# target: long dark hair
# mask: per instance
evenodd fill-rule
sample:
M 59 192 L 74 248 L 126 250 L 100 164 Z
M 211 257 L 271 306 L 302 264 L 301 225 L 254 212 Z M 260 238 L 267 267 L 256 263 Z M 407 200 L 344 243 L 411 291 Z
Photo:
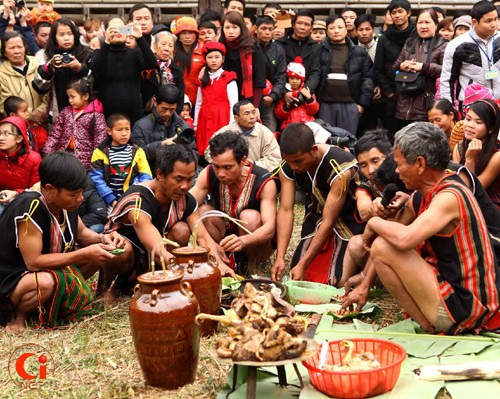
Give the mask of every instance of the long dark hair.
M 226 21 L 232 24 L 236 25 L 240 28 L 240 32 L 239 41 L 238 47 L 248 53 L 252 52 L 252 48 L 254 44 L 254 40 L 253 36 L 249 33 L 244 21 L 243 16 L 239 13 L 235 11 L 227 12 L 222 19 L 221 27 L 221 35 L 219 41 L 227 45 L 228 42 L 224 34 L 224 25 Z
M 49 35 L 49 39 L 45 48 L 45 55 L 48 60 L 52 59 L 53 55 L 65 52 L 65 50 L 61 49 L 57 43 L 56 37 L 58 26 L 66 26 L 70 28 L 73 34 L 74 38 L 74 43 L 72 48 L 66 51 L 71 54 L 80 62 L 86 62 L 90 59 L 91 51 L 80 43 L 80 33 L 77 28 L 75 24 L 72 20 L 66 18 L 62 18 L 57 20 L 53 24 Z
M 191 46 L 188 52 L 186 52 L 180 40 L 180 34 L 178 39 L 176 40 L 174 45 L 175 63 L 188 73 L 190 73 L 192 56 L 193 52 L 197 46 L 198 42 L 198 34 L 196 34 L 196 39 Z
M 475 174 L 479 175 L 484 171 L 496 149 L 497 136 L 500 128 L 500 110 L 493 100 L 478 100 L 470 106 L 469 111 L 472 110 L 485 123 L 487 130 L 487 135 L 482 146 L 482 148 L 477 159 Z M 465 156 L 470 140 L 464 139 L 463 148 L 461 155 L 460 164 L 465 165 Z

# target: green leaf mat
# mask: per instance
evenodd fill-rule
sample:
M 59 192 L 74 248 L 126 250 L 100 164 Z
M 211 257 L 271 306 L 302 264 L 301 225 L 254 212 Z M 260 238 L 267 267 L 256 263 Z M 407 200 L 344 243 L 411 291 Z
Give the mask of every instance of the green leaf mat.
M 426 365 L 460 363 L 474 361 L 500 360 L 500 335 L 488 334 L 488 336 L 443 336 L 416 333 L 420 331 L 411 320 L 406 320 L 391 326 L 381 329 L 374 325 L 365 323 L 355 319 L 352 324 L 336 324 L 332 315 L 324 314 L 314 337 L 317 341 L 366 337 L 386 339 L 399 343 L 407 350 L 409 356 L 403 364 L 399 380 L 393 390 L 385 394 L 374 397 L 376 399 L 435 399 L 437 393 L 444 386 L 454 399 L 483 398 L 487 399 L 500 398 L 500 380 L 449 382 L 427 382 L 416 379 L 412 371 L 417 367 Z M 259 368 L 256 399 L 326 399 L 330 397 L 318 391 L 310 384 L 307 369 L 299 363 L 299 370 L 306 386 L 301 390 L 295 386 L 283 388 L 278 385 L 276 368 Z M 246 385 L 244 378 L 239 378 L 241 385 L 227 398 L 236 399 L 246 399 Z M 286 366 L 288 384 L 299 385 L 299 381 L 292 366 Z M 228 385 L 219 394 L 217 399 L 224 399 L 229 391 L 229 386 L 232 382 L 232 373 L 227 380 Z M 239 366 L 239 375 L 244 376 L 243 367 Z

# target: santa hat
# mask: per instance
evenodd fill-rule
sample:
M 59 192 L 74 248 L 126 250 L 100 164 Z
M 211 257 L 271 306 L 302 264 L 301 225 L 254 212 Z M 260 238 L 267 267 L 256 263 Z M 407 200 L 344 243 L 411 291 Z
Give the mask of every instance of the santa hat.
M 305 72 L 305 68 L 302 62 L 302 58 L 297 56 L 294 60 L 294 61 L 288 64 L 286 72 L 287 72 L 287 77 L 295 77 L 299 78 L 303 81 L 304 81 L 306 77 Z
M 468 106 L 475 102 L 479 100 L 493 100 L 494 98 L 492 94 L 489 89 L 478 83 L 468 85 L 465 89 L 464 94 L 463 106 Z

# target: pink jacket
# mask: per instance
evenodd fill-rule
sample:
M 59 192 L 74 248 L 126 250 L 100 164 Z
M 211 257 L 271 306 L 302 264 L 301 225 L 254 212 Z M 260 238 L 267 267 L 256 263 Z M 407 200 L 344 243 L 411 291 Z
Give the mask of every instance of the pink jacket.
M 90 169 L 92 155 L 93 151 L 107 136 L 107 127 L 105 118 L 103 114 L 103 107 L 99 100 L 95 99 L 81 111 L 77 113 L 70 105 L 64 108 L 55 121 L 53 128 L 43 149 L 43 154 L 46 155 L 58 151 L 63 151 L 67 149 L 72 136 L 74 137 L 74 151 L 75 155 L 84 165 L 86 170 Z

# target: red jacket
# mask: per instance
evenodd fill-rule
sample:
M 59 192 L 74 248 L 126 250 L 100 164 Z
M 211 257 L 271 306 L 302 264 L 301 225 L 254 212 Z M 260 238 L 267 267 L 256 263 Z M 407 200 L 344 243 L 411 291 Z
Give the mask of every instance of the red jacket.
M 197 92 L 199 81 L 199 75 L 200 71 L 205 65 L 205 60 L 202 53 L 203 46 L 199 43 L 198 43 L 192 54 L 191 61 L 191 67 L 189 73 L 184 68 L 183 77 L 184 77 L 185 89 L 184 93 L 187 95 L 192 105 L 196 103 Z
M 38 168 L 41 162 L 41 156 L 37 152 L 30 150 L 30 148 L 25 121 L 19 117 L 13 116 L 2 120 L 1 123 L 7 122 L 16 126 L 21 132 L 23 137 L 23 141 L 15 152 L 9 155 L 0 150 L 0 190 L 14 190 L 20 193 L 25 189 L 31 187 L 40 180 L 38 172 Z M 19 155 L 19 152 L 22 148 L 26 149 L 26 153 Z
M 296 122 L 300 122 L 304 123 L 314 121 L 315 119 L 314 115 L 319 111 L 319 105 L 314 94 L 312 94 L 312 101 L 309 103 L 305 102 L 301 105 L 295 108 L 289 109 L 286 105 L 284 99 L 279 100 L 274 110 L 276 115 L 278 119 L 282 120 L 281 130 L 283 130 L 288 124 Z

